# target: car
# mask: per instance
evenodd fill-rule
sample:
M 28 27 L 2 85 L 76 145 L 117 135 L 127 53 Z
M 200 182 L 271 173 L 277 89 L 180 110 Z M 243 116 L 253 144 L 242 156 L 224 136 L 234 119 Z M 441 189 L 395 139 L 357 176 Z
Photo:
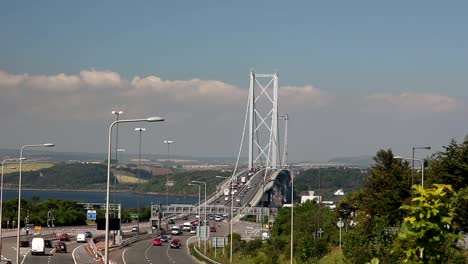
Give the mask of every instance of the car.
M 77 234 L 76 239 L 76 240 L 79 244 L 79 242 L 85 243 L 86 241 L 86 237 L 84 233 L 80 233 L 82 234 Z
M 210 232 L 216 232 L 216 227 L 215 226 L 211 226 L 210 228 Z
M 187 216 L 183 216 L 182 219 L 183 220 L 188 220 L 188 217 Z
M 29 247 L 29 243 L 30 245 L 29 241 L 19 241 L 19 247 Z
M 223 219 L 220 218 L 222 217 L 218 215 L 215 217 L 215 221 L 219 222 Z
M 153 246 L 162 246 L 162 240 L 160 238 L 157 238 L 153 239 Z
M 63 234 L 59 237 L 59 241 L 70 241 L 70 238 L 68 234 Z
M 213 215 L 209 215 L 209 220 L 214 220 L 214 216 Z
M 225 201 L 228 201 L 229 199 L 230 198 L 226 196 L 225 199 Z
M 169 219 L 168 224 L 175 224 L 175 221 L 173 219 Z
M 92 238 L 92 233 L 89 231 L 87 231 L 84 233 L 86 238 Z
M 55 245 L 56 252 L 61 253 L 59 252 L 64 253 L 68 252 L 67 251 L 67 248 L 65 243 L 61 241 L 59 243 L 58 241 Z
M 162 242 L 167 242 L 172 238 L 170 236 L 166 235 L 162 235 L 159 237 Z
M 179 239 L 175 239 L 171 241 L 170 246 L 172 248 L 180 248 L 181 246 L 181 241 Z
M 236 202 L 240 202 L 242 200 L 240 198 L 236 198 Z
M 45 247 L 48 248 L 52 248 L 52 241 L 47 239 L 48 240 L 44 240 Z
M 138 227 L 132 227 L 131 232 L 138 232 Z
M 190 231 L 190 234 L 196 234 L 197 232 L 197 231 L 196 227 L 192 227 Z

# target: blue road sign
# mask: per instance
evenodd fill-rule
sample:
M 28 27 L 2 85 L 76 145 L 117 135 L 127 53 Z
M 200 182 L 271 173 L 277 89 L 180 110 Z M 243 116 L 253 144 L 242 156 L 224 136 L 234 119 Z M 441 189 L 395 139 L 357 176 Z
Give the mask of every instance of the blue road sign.
M 87 220 L 96 220 L 96 210 L 87 210 Z

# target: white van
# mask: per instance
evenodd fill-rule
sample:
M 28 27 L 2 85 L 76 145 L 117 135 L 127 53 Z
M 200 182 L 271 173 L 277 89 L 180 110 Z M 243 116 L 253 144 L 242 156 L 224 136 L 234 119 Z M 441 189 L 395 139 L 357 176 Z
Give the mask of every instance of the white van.
M 36 237 L 32 239 L 31 246 L 31 255 L 40 254 L 44 255 L 45 253 L 45 243 L 43 238 Z
M 76 239 L 77 242 L 80 242 L 85 243 L 86 241 L 86 237 L 84 233 L 80 234 L 77 234 Z
M 187 232 L 191 231 L 191 226 L 190 222 L 185 222 L 183 225 L 183 231 L 187 231 Z
M 178 235 L 182 233 L 182 232 L 179 226 L 175 225 L 173 226 L 172 226 L 171 230 L 171 234 L 176 235 Z

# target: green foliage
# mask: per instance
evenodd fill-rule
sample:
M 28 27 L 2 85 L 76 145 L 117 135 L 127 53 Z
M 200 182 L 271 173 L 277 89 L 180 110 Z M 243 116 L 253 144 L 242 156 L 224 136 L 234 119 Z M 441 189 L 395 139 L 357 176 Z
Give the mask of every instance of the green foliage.
M 328 168 L 314 168 L 306 170 L 297 175 L 295 179 L 295 190 L 298 194 L 303 191 L 314 190 L 323 189 L 323 193 L 330 193 L 339 188 L 343 188 L 347 191 L 354 191 L 361 187 L 364 180 L 367 176 L 366 172 L 357 168 L 335 167 Z M 331 196 L 325 198 L 327 199 L 333 197 Z
M 22 174 L 23 186 L 33 188 L 55 188 L 59 187 L 64 188 L 89 188 L 96 187 L 96 184 L 103 186 L 107 181 L 107 166 L 102 164 L 59 163 L 52 167 L 41 169 L 37 171 L 23 172 Z M 5 183 L 10 183 L 17 184 L 18 180 L 18 173 L 11 173 L 5 179 Z
M 412 203 L 401 207 L 409 213 L 405 218 L 397 240 L 395 242 L 395 253 L 403 253 L 401 259 L 406 263 L 448 263 L 450 255 L 454 253 L 455 249 L 454 245 L 459 236 L 453 233 L 453 229 L 451 229 L 452 222 L 455 216 L 455 211 L 454 204 L 457 196 L 450 185 L 434 184 L 434 187 L 425 189 L 420 186 L 415 186 L 415 192 L 416 196 L 412 199 Z
M 35 199 L 29 200 L 22 200 L 21 206 L 22 210 L 22 217 L 24 217 L 29 213 L 29 222 L 36 225 L 47 226 L 47 214 L 49 210 L 53 211 L 55 218 L 55 226 L 84 225 L 86 224 L 86 212 L 76 201 L 62 200 L 54 200 L 50 199 L 40 202 Z M 3 226 L 6 226 L 8 220 L 11 225 L 14 220 L 17 224 L 17 207 L 18 199 L 13 199 L 3 204 Z M 21 221 L 23 226 L 24 218 Z

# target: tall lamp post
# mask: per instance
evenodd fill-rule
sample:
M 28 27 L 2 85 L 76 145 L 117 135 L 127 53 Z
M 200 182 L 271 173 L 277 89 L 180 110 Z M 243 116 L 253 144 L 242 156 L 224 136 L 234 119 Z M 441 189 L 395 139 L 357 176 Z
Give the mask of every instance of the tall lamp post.
M 291 239 L 290 252 L 290 264 L 293 264 L 293 244 L 294 218 L 294 176 L 292 171 L 291 173 L 291 189 L 292 187 L 291 194 L 291 236 L 290 241 Z
M 141 142 L 142 132 L 147 130 L 144 128 L 134 128 L 136 129 L 134 130 L 139 132 L 139 152 L 138 167 L 137 174 L 138 178 L 137 197 L 137 239 L 139 238 L 139 234 L 140 212 L 140 176 L 141 156 Z
M 116 126 L 116 135 L 115 154 L 115 166 L 114 185 L 114 204 L 116 204 L 116 189 L 117 179 L 118 161 L 118 135 L 119 137 L 118 123 Z M 123 112 L 124 111 L 117 110 L 115 110 L 111 112 L 112 114 L 116 115 L 116 121 L 118 121 L 121 114 L 122 116 Z M 114 244 L 115 242 L 115 233 L 114 235 Z M 115 216 L 115 209 L 114 211 L 114 218 Z
M 14 158 L 12 159 L 6 159 L 2 161 L 1 175 L 0 192 L 0 256 L 3 256 L 1 255 L 2 249 L 2 226 L 2 222 L 3 202 L 3 189 L 4 171 L 4 164 L 7 162 L 11 162 L 20 160 L 18 158 Z
M 166 140 L 162 141 L 166 144 L 167 144 L 167 159 L 168 165 L 170 165 L 170 144 L 172 144 L 175 142 L 172 140 Z M 169 205 L 168 197 L 169 189 L 169 171 L 167 171 L 166 174 L 166 205 Z M 171 166 L 167 166 L 169 167 Z
M 411 160 L 412 162 L 417 161 L 419 161 L 421 165 L 421 185 L 424 189 L 424 161 L 423 159 L 407 158 L 399 156 L 394 156 L 395 159 L 406 160 Z
M 415 154 L 415 150 L 429 150 L 432 148 L 429 146 L 424 146 L 420 147 L 412 147 L 412 168 L 411 172 L 412 182 L 411 184 L 413 187 L 414 183 L 414 165 L 415 157 L 414 159 Z M 413 197 L 413 188 L 411 188 L 411 189 L 412 199 Z
M 44 147 L 54 147 L 55 145 L 51 143 L 43 143 L 45 144 L 40 144 L 26 145 L 22 146 L 20 151 L 19 166 L 19 173 L 18 194 L 18 202 L 17 231 L 17 240 L 16 244 L 17 250 L 16 259 L 16 263 L 20 263 L 20 252 L 19 245 L 20 241 L 21 213 L 21 194 L 22 174 L 22 168 L 23 152 L 25 148 Z
M 198 210 L 199 220 L 201 217 L 201 210 L 200 212 L 201 206 L 200 208 L 201 204 L 201 185 L 193 183 L 188 183 L 188 185 L 193 186 L 198 186 L 199 192 L 199 197 Z M 200 249 L 200 235 L 198 232 L 197 236 L 198 234 L 198 245 Z M 199 232 L 201 229 L 201 225 L 199 225 Z
M 192 183 L 195 183 L 204 184 L 204 196 L 205 194 L 204 202 L 204 220 L 203 225 L 206 231 L 207 220 L 206 217 L 206 202 L 207 204 L 206 197 L 206 182 L 199 181 L 193 180 L 192 179 Z M 207 248 L 206 244 L 207 244 L 206 238 L 204 243 L 205 245 L 205 255 L 206 253 Z M 200 217 L 201 219 L 201 214 Z
M 122 123 L 139 122 L 157 122 L 164 121 L 164 119 L 160 117 L 148 117 L 150 118 L 139 119 L 135 119 L 121 120 L 115 121 L 109 126 L 108 137 L 108 154 L 107 161 L 108 159 L 107 170 L 107 176 L 106 199 L 106 211 L 105 216 L 106 222 L 105 227 L 106 225 L 105 236 L 105 264 L 109 263 L 108 255 L 109 253 L 109 210 L 110 178 L 111 156 L 111 145 L 112 131 L 112 127 L 116 124 Z

